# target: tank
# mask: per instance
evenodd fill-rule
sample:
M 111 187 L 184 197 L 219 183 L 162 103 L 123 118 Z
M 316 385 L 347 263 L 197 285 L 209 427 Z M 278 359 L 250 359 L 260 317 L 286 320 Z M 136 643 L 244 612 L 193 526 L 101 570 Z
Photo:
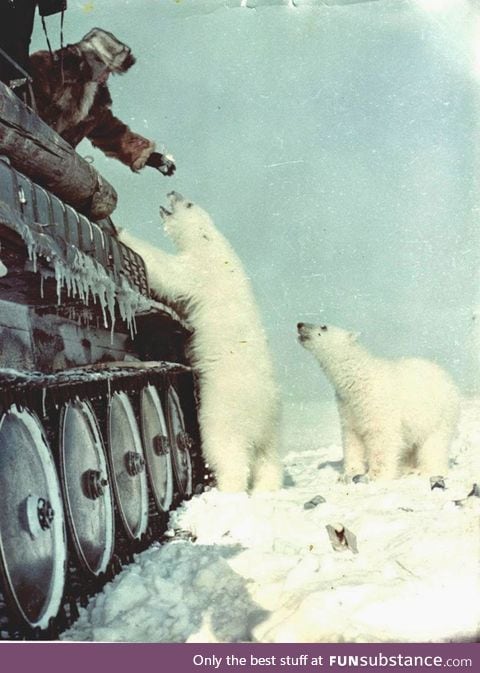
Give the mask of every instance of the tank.
M 190 329 L 175 309 L 151 298 L 143 259 L 119 241 L 109 213 L 117 200 L 108 184 L 6 87 L 0 84 L 0 493 L 0 638 L 5 639 L 54 639 L 77 618 L 79 608 L 140 551 L 164 535 L 169 510 L 203 487 L 206 475 L 199 448 L 194 377 L 186 355 Z

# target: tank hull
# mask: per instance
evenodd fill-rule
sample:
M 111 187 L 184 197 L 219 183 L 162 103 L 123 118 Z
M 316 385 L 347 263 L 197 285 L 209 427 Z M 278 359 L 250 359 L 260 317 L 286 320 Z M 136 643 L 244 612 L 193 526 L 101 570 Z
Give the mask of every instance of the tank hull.
M 188 361 L 189 327 L 173 308 L 151 299 L 145 267 L 141 257 L 118 240 L 113 222 L 103 217 L 114 203 L 109 189 L 94 197 L 86 192 L 80 174 L 98 184 L 106 184 L 40 120 L 0 85 L 0 150 L 9 156 L 0 157 L 0 491 L 4 494 L 0 511 L 0 639 L 54 639 L 78 617 L 78 608 L 133 559 L 133 555 L 164 536 L 169 510 L 202 488 L 207 477 L 200 450 L 195 378 Z M 106 209 L 95 210 L 94 204 L 111 203 Z

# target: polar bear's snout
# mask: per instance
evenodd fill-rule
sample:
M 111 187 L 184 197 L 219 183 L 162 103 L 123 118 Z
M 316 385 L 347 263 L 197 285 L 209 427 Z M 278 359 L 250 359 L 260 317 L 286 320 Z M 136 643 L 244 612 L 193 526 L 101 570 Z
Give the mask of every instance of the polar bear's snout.
M 172 206 L 179 202 L 181 202 L 185 200 L 183 196 L 183 195 L 178 192 L 174 191 L 172 191 L 167 194 L 167 196 L 169 199 Z
M 297 328 L 299 332 L 302 332 L 315 330 L 319 330 L 324 332 L 328 330 L 328 326 L 324 324 L 322 325 L 316 325 L 308 323 L 299 322 L 298 324 L 297 322 Z
M 297 324 L 298 338 L 301 343 L 309 340 L 311 331 L 314 327 L 314 325 L 307 323 L 299 322 Z
M 186 207 L 190 207 L 194 204 L 187 202 L 183 195 L 176 191 L 172 191 L 167 194 L 167 198 L 169 199 L 169 204 L 170 210 L 162 205 L 160 207 L 160 217 L 164 220 L 169 217 L 173 215 L 175 211 L 175 207 L 180 204 L 184 204 Z
M 188 209 L 193 208 L 194 204 L 186 199 L 183 195 L 175 191 L 173 191 L 167 194 L 167 198 L 169 199 L 169 206 L 170 210 L 164 207 L 165 206 L 160 206 L 160 214 L 162 219 L 176 214 L 180 211 L 182 207 Z

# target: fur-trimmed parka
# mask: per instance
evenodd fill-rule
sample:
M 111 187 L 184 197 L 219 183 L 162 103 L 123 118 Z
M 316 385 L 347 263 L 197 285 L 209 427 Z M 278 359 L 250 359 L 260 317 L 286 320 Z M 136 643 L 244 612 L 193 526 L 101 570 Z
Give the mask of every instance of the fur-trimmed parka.
M 95 27 L 81 41 L 54 52 L 53 57 L 48 51 L 40 51 L 31 55 L 31 71 L 33 79 L 33 88 L 39 116 L 75 148 L 85 136 L 107 155 L 116 158 L 135 171 L 141 170 L 156 147 L 153 142 L 134 132 L 111 112 L 112 101 L 107 85 L 108 76 L 112 73 L 124 73 L 136 62 L 129 48 L 111 34 Z

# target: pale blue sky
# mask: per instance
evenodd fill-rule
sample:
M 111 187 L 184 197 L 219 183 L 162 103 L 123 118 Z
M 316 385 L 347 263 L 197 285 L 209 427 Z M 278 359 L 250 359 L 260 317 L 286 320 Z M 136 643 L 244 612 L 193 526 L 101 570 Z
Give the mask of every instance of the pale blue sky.
M 158 227 L 158 206 L 172 188 L 205 206 L 238 251 L 252 279 L 265 320 L 285 396 L 297 399 L 330 393 L 307 354 L 295 343 L 296 320 L 331 322 L 363 333 L 364 342 L 378 354 L 426 356 L 447 367 L 464 390 L 471 389 L 479 374 L 473 316 L 478 299 L 479 257 L 477 175 L 478 84 L 470 74 L 465 44 L 452 18 L 421 12 L 413 0 L 387 0 L 344 7 L 304 7 L 290 10 L 277 2 L 256 10 L 226 8 L 221 0 L 111 0 L 87 2 L 70 0 L 65 20 L 65 41 L 74 42 L 95 25 L 108 29 L 131 46 L 139 61 L 127 75 L 110 80 L 115 112 L 134 129 L 163 144 L 174 154 L 179 168 L 173 180 L 164 178 L 149 169 L 137 175 L 83 143 L 79 151 L 95 156 L 95 165 L 119 189 L 120 201 L 114 221 L 155 243 L 167 245 Z M 53 43 L 59 45 L 55 18 L 48 21 Z M 37 22 L 34 47 L 45 44 Z

